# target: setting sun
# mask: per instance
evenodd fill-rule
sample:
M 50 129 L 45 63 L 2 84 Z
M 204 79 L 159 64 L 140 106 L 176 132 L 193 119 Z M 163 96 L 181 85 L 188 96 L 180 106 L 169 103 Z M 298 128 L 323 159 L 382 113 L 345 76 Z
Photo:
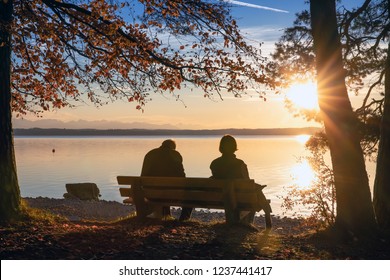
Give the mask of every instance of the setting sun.
M 291 104 L 299 109 L 310 109 L 308 110 L 318 109 L 317 89 L 315 84 L 310 82 L 302 84 L 295 84 L 288 88 L 286 92 L 286 97 L 287 101 L 291 102 Z

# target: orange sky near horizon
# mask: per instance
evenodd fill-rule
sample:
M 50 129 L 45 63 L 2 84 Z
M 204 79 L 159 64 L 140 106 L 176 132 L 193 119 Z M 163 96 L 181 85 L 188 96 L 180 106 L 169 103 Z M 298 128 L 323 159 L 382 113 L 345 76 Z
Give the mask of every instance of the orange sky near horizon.
M 257 96 L 252 96 L 244 95 L 240 98 L 236 98 L 228 95 L 222 100 L 216 96 L 212 99 L 206 98 L 200 93 L 191 93 L 187 95 L 185 93 L 181 95 L 182 100 L 178 101 L 173 97 L 165 97 L 161 95 L 154 95 L 151 101 L 146 104 L 143 112 L 135 109 L 137 103 L 128 103 L 124 101 L 118 101 L 112 104 L 105 105 L 98 108 L 92 105 L 81 104 L 75 108 L 66 108 L 51 112 L 45 112 L 43 116 L 44 120 L 55 119 L 66 123 L 68 122 L 81 120 L 90 122 L 91 127 L 102 121 L 119 123 L 128 123 L 131 129 L 131 123 L 144 123 L 181 129 L 208 129 L 231 128 L 268 128 L 318 126 L 319 124 L 312 122 L 308 122 L 300 118 L 294 118 L 285 106 L 283 95 L 268 95 L 266 102 Z M 33 121 L 39 128 L 39 120 L 35 117 L 26 116 L 25 119 Z
M 286 90 L 285 94 L 268 93 L 266 102 L 257 95 L 244 94 L 240 97 L 234 97 L 228 94 L 221 99 L 218 95 L 211 99 L 203 97 L 203 93 L 194 91 L 189 93 L 182 92 L 180 101 L 171 95 L 165 95 L 155 94 L 151 96 L 152 100 L 148 102 L 142 111 L 136 109 L 136 103 L 129 103 L 125 101 L 119 101 L 99 107 L 89 104 L 80 104 L 73 108 L 66 108 L 50 112 L 45 112 L 41 119 L 34 116 L 27 116 L 23 118 L 33 123 L 23 124 L 23 119 L 16 122 L 15 128 L 37 127 L 52 128 L 58 126 L 58 121 L 62 122 L 59 128 L 96 128 L 100 129 L 125 128 L 148 128 L 203 129 L 240 128 L 275 128 L 321 126 L 313 121 L 307 121 L 302 117 L 296 117 L 285 105 L 286 97 L 290 100 L 296 109 L 318 109 L 315 84 L 301 85 L 292 85 L 291 90 Z M 354 107 L 361 104 L 363 96 L 350 95 L 350 99 Z M 50 120 L 56 120 L 55 126 L 50 126 Z M 41 126 L 42 120 L 46 120 L 45 125 Z M 78 126 L 73 122 L 81 122 Z M 86 127 L 80 126 L 86 123 Z

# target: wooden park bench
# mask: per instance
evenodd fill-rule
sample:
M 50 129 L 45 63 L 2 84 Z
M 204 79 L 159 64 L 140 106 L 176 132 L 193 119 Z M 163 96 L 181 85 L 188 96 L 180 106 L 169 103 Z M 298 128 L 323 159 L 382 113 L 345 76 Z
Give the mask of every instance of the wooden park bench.
M 237 217 L 237 210 L 241 210 L 258 211 L 263 210 L 265 214 L 266 228 L 272 228 L 270 212 L 271 214 L 270 200 L 266 199 L 262 193 L 263 186 L 258 185 L 253 180 L 247 179 L 223 180 L 207 178 L 162 177 L 117 176 L 118 185 L 127 185 L 132 187 L 120 188 L 120 193 L 122 197 L 126 197 L 123 202 L 130 203 L 135 205 L 137 217 L 144 218 L 151 214 L 157 207 L 170 206 L 215 209 L 224 209 L 226 222 L 229 224 L 239 223 L 239 217 Z

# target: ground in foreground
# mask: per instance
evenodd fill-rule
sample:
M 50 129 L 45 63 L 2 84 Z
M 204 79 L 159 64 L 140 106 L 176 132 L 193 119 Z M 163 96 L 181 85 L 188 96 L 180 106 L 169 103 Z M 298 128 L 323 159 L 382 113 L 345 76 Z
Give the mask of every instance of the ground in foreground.
M 345 241 L 336 241 L 323 235 L 307 231 L 308 229 L 299 225 L 299 221 L 276 218 L 275 227 L 271 230 L 265 230 L 260 227 L 228 226 L 221 221 L 205 222 L 198 221 L 180 222 L 175 220 L 165 221 L 147 220 L 142 222 L 132 217 L 113 222 L 71 222 L 67 220 L 45 222 L 36 220 L 0 227 L 0 256 L 1 260 L 10 259 L 113 259 L 117 260 L 126 259 L 233 259 L 271 259 L 275 260 L 296 259 L 390 259 L 389 238 L 374 238 L 369 242 L 356 239 Z M 294 224 L 294 228 L 282 228 L 287 225 Z
M 198 209 L 193 212 L 192 219 L 186 223 L 175 220 L 159 221 L 152 218 L 142 222 L 128 214 L 134 213 L 134 207 L 111 201 L 87 201 L 44 198 L 23 198 L 29 218 L 11 225 L 0 225 L 0 259 L 7 259 L 95 259 L 99 260 L 110 259 L 118 260 L 123 259 L 240 259 L 270 259 L 274 260 L 295 259 L 390 259 L 390 237 L 385 234 L 374 236 L 364 240 L 348 237 L 344 240 L 336 239 L 329 235 L 316 232 L 314 228 L 303 224 L 303 220 L 289 218 L 273 217 L 273 226 L 271 230 L 264 230 L 265 221 L 263 216 L 257 216 L 253 227 L 237 226 L 227 226 L 224 222 L 224 213 Z M 173 208 L 172 215 L 177 218 L 181 210 Z

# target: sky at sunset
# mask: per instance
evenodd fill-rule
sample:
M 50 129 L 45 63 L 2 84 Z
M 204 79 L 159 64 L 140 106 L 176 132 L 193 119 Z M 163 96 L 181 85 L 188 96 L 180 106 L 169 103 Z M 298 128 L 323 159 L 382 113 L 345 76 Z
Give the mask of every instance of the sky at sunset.
M 44 113 L 40 119 L 29 115 L 25 116 L 23 120 L 14 120 L 14 128 L 27 127 L 91 128 L 167 128 L 190 129 L 241 128 L 266 128 L 311 126 L 318 125 L 312 122 L 307 122 L 299 118 L 294 118 L 290 112 L 285 108 L 283 95 L 276 95 L 270 91 L 267 95 L 267 101 L 262 100 L 255 94 L 246 93 L 240 98 L 236 98 L 226 93 L 221 101 L 217 94 L 212 99 L 204 98 L 202 92 L 194 90 L 193 92 L 182 90 L 180 94 L 181 100 L 177 100 L 168 93 L 164 96 L 157 94 L 151 96 L 152 100 L 146 104 L 143 112 L 135 109 L 137 104 L 120 101 L 98 108 L 90 104 L 78 104 L 76 108 L 68 108 Z M 275 43 L 281 35 L 284 28 L 291 26 L 297 12 L 309 8 L 304 0 L 248 0 L 244 1 L 231 1 L 233 16 L 238 19 L 238 24 L 245 37 L 256 41 L 263 42 L 262 51 L 264 55 L 272 52 Z M 358 4 L 364 1 L 343 1 L 343 3 Z

